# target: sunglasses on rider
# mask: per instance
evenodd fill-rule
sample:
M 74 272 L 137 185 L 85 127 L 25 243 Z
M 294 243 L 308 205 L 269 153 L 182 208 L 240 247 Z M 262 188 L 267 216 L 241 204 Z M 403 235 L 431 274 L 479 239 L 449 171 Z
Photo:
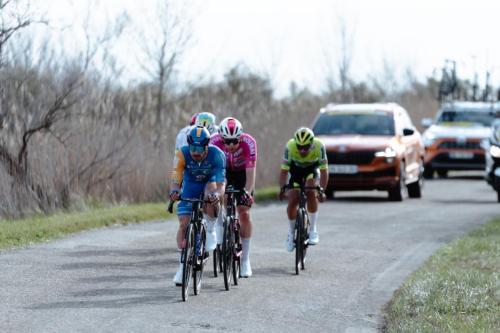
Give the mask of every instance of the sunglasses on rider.
M 204 152 L 206 147 L 204 146 L 193 145 L 189 145 L 189 148 L 190 152 L 195 153 L 203 154 L 202 153 Z
M 233 138 L 235 139 L 224 139 L 223 142 L 225 145 L 229 145 L 232 144 L 237 145 L 239 143 L 239 139 Z
M 297 145 L 299 144 L 296 145 L 298 150 L 301 151 L 309 151 L 310 147 L 311 149 L 311 144 L 305 145 Z

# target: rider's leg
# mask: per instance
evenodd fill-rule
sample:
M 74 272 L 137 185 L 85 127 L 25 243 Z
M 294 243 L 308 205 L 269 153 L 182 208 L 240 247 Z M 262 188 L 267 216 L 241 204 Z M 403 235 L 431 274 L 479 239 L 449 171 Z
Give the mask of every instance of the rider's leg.
M 306 195 L 307 193 L 307 208 L 310 224 L 309 243 L 313 245 L 319 243 L 319 238 L 317 230 L 318 207 L 317 190 L 307 190 Z M 320 183 L 317 178 L 315 178 L 306 180 L 306 187 L 312 187 L 316 186 Z
M 293 251 L 294 247 L 294 242 L 293 244 L 294 239 L 295 223 L 297 213 L 297 209 L 299 202 L 299 190 L 293 189 L 288 191 L 287 195 L 288 199 L 287 214 L 289 221 L 289 228 L 288 237 L 286 243 L 286 247 L 289 252 Z
M 250 250 L 250 243 L 252 228 L 251 220 L 249 211 L 250 207 L 242 205 L 238 205 L 237 208 L 239 218 L 241 227 L 240 232 L 242 243 L 242 258 L 241 273 L 242 277 L 251 277 L 252 273 L 249 256 Z
M 212 251 L 216 248 L 217 240 L 215 224 L 216 224 L 221 207 L 219 202 L 215 203 L 205 204 L 203 210 L 206 222 L 206 251 L 208 252 Z M 208 194 L 216 191 L 217 187 L 216 183 L 207 183 L 205 190 L 205 198 L 207 198 Z
M 218 215 L 217 220 L 215 227 L 216 232 L 217 244 L 220 245 L 222 244 L 224 229 L 223 231 L 224 215 L 225 215 L 223 211 L 225 211 L 225 198 L 221 196 L 221 202 L 220 206 L 221 210 L 220 210 Z
M 181 261 L 182 255 L 182 249 L 186 246 L 185 239 L 185 231 L 190 219 L 190 215 L 179 215 L 179 227 L 177 233 L 177 244 L 179 256 L 179 266 L 177 271 L 174 276 L 173 280 L 176 285 L 182 285 L 183 265 Z

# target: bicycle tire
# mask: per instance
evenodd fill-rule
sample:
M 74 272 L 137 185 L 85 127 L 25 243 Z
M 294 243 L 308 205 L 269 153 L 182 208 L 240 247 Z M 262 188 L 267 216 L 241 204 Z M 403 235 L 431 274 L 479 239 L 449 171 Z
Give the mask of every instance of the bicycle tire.
M 236 252 L 241 250 L 241 239 L 239 236 L 239 232 L 238 228 L 235 227 L 236 221 L 233 221 L 233 233 L 232 231 L 233 237 L 233 283 L 236 287 L 238 284 L 238 280 L 241 276 L 240 277 L 241 267 L 241 261 L 240 259 L 241 251 L 239 256 Z
M 230 219 L 232 218 L 227 218 L 224 222 L 223 226 L 224 230 L 222 246 L 222 256 L 223 269 L 224 285 L 226 290 L 230 290 L 231 278 L 231 269 L 233 268 L 234 254 L 234 244 L 231 240 L 231 226 Z
M 300 208 L 297 214 L 295 228 L 295 271 L 296 275 L 299 275 L 300 268 L 302 260 L 302 241 L 303 223 L 302 216 Z
M 188 224 L 185 235 L 186 244 L 182 254 L 183 263 L 183 267 L 182 288 L 181 287 L 182 295 L 182 300 L 185 301 L 188 299 L 188 291 L 191 278 L 192 272 L 193 259 L 195 251 L 194 232 L 192 224 Z
M 193 271 L 193 287 L 195 296 L 200 294 L 201 288 L 201 283 L 202 281 L 205 261 L 205 253 L 206 233 L 205 228 L 202 223 L 199 231 L 200 237 L 200 248 L 199 253 L 196 253 L 194 257 L 195 259 L 195 263 Z
M 305 261 L 307 253 L 307 249 L 308 245 L 307 244 L 309 236 L 309 219 L 306 210 L 301 210 L 302 216 L 302 220 L 303 222 L 302 227 L 303 225 L 302 232 L 302 238 L 301 243 L 302 247 L 301 262 L 301 270 L 305 270 Z
M 217 277 L 218 275 L 218 261 L 220 261 L 220 258 L 218 258 L 218 250 L 219 246 L 218 244 L 215 250 L 214 248 L 213 255 L 213 267 L 214 277 Z

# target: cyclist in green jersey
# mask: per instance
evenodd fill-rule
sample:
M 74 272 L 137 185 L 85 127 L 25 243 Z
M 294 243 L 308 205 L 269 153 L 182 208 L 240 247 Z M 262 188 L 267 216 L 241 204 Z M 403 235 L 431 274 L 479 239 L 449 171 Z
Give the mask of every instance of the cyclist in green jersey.
M 312 187 L 319 185 L 322 189 L 326 188 L 328 181 L 328 164 L 325 146 L 322 141 L 314 137 L 312 130 L 306 127 L 301 127 L 295 133 L 293 139 L 289 140 L 285 148 L 279 180 L 281 189 L 278 199 L 283 200 L 286 196 L 288 199 L 287 213 L 289 221 L 289 231 L 286 243 L 286 247 L 289 252 L 294 251 L 294 230 L 298 204 L 299 202 L 299 189 L 287 189 L 287 185 L 293 186 L 294 183 L 298 184 L 305 181 L 305 186 Z M 319 238 L 317 230 L 318 206 L 318 199 L 321 203 L 327 199 L 323 191 L 321 191 L 318 196 L 315 190 L 307 190 L 307 210 L 309 215 L 311 226 L 311 231 L 309 237 L 309 244 L 314 245 L 319 242 Z

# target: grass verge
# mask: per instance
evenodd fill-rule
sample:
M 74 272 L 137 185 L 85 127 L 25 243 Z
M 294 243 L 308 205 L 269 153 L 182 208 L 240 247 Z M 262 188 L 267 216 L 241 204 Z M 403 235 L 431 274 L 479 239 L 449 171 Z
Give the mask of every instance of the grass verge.
M 49 216 L 35 216 L 23 219 L 9 220 L 0 220 L 0 249 L 6 249 L 49 240 L 62 237 L 68 234 L 89 229 L 118 224 L 125 224 L 166 218 L 170 215 L 165 211 L 166 207 L 166 203 L 151 203 L 149 204 L 144 204 L 121 206 L 117 206 L 109 208 L 95 208 L 87 211 L 81 212 L 60 213 Z M 257 190 L 255 194 L 255 200 L 260 203 L 276 199 L 278 191 L 278 187 L 270 187 Z
M 386 310 L 384 332 L 497 332 L 500 327 L 500 217 L 439 250 L 396 291 Z
M 165 210 L 166 205 L 163 203 L 156 203 L 152 204 L 145 204 L 93 209 L 83 212 L 60 213 L 49 216 L 36 216 L 28 218 L 12 220 L 0 220 L 0 249 L 5 249 L 53 239 L 61 237 L 67 234 L 99 227 L 117 224 L 124 224 L 157 219 L 168 217 L 168 214 Z

